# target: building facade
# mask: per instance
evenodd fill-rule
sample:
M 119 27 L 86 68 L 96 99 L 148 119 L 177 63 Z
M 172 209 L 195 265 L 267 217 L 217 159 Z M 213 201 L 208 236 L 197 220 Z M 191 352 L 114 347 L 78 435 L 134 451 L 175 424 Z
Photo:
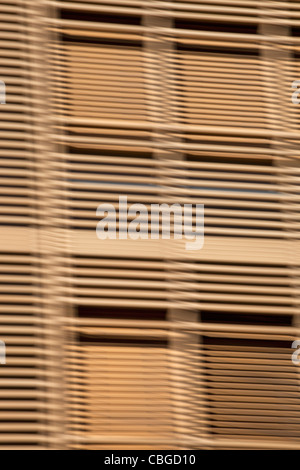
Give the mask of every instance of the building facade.
M 292 83 L 300 77 L 300 4 L 296 2 L 214 0 L 210 1 L 98 0 L 81 1 L 9 0 L 0 3 L 0 79 L 5 85 L 5 100 L 1 100 L 0 165 L 0 247 L 0 339 L 6 345 L 6 364 L 0 364 L 0 449 L 300 449 L 299 369 L 292 361 L 292 342 L 299 338 L 300 288 L 300 220 L 299 105 L 292 103 Z M 96 208 L 103 203 L 116 205 L 120 196 L 127 196 L 129 203 L 205 204 L 205 244 L 200 251 L 186 251 L 184 240 L 98 240 Z

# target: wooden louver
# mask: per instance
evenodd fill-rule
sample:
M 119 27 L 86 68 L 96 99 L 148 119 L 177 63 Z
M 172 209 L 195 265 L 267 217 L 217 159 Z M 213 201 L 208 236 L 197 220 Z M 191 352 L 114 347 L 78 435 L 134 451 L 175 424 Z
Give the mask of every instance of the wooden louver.
M 0 3 L 1 79 L 7 84 L 7 103 L 0 106 L 1 121 L 0 256 L 0 339 L 7 343 L 7 366 L 0 366 L 0 449 L 137 449 L 300 449 L 299 370 L 291 361 L 291 343 L 299 337 L 300 291 L 300 225 L 299 106 L 291 104 L 291 83 L 299 78 L 300 12 L 299 2 L 213 0 L 209 1 L 99 0 L 79 1 L 9 0 Z M 119 195 L 127 195 L 129 203 L 205 204 L 205 246 L 200 252 L 186 252 L 183 240 L 97 240 L 96 235 L 96 207 L 103 202 L 117 204 Z

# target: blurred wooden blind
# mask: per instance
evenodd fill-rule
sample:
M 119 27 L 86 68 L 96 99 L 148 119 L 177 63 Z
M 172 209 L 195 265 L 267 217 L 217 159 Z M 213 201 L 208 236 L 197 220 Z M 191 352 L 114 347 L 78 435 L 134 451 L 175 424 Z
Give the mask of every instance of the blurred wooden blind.
M 0 447 L 33 448 L 159 448 L 300 448 L 298 371 L 291 361 L 291 344 L 298 336 L 300 262 L 299 227 L 299 108 L 291 103 L 291 83 L 299 78 L 300 10 L 298 2 L 216 0 L 212 1 L 96 0 L 82 1 L 6 1 L 0 5 L 2 55 L 0 77 L 7 85 L 7 105 L 1 105 L 1 193 L 0 230 L 3 235 L 0 336 L 8 345 L 8 365 L 0 369 L 4 402 L 0 411 Z M 129 203 L 205 203 L 205 246 L 200 252 L 188 252 L 181 241 L 99 241 L 96 237 L 96 207 L 107 201 L 117 206 L 119 195 L 126 195 Z

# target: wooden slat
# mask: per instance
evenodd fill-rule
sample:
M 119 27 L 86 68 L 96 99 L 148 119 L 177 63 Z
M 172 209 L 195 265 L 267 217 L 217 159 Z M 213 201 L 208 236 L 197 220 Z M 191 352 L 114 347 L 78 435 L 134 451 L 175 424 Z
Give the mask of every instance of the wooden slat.
M 299 78 L 300 12 L 299 2 L 213 0 L 147 1 L 133 0 L 6 0 L 0 4 L 0 79 L 6 81 L 7 104 L 0 104 L 0 241 L 0 340 L 6 343 L 7 365 L 0 365 L 0 449 L 299 449 L 300 427 L 298 369 L 292 362 L 292 342 L 299 338 L 300 288 L 300 223 L 299 108 L 291 103 L 291 83 Z M 98 240 L 95 231 L 98 220 L 95 212 L 100 203 L 112 203 L 118 212 L 119 195 L 127 195 L 129 204 L 178 203 L 205 204 L 205 242 L 202 251 L 187 252 L 184 240 Z

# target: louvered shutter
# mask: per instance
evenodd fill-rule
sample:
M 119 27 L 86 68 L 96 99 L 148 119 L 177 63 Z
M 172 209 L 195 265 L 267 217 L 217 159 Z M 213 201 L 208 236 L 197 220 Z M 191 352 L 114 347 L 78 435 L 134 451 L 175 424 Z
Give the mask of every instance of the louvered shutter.
M 195 449 L 300 448 L 298 369 L 291 361 L 291 344 L 299 335 L 299 181 L 298 130 L 299 108 L 291 103 L 291 83 L 298 78 L 300 9 L 298 2 L 244 1 L 147 1 L 130 0 L 28 1 L 1 4 L 3 54 L 0 78 L 7 82 L 7 105 L 0 105 L 3 126 L 0 229 L 3 239 L 3 297 L 0 339 L 7 341 L 8 362 L 0 371 L 4 385 L 0 427 L 0 446 L 88 449 L 145 448 Z M 183 240 L 121 240 L 100 242 L 96 237 L 97 207 L 101 202 L 117 205 L 119 195 L 126 195 L 129 203 L 205 204 L 205 246 L 200 252 L 187 252 Z

